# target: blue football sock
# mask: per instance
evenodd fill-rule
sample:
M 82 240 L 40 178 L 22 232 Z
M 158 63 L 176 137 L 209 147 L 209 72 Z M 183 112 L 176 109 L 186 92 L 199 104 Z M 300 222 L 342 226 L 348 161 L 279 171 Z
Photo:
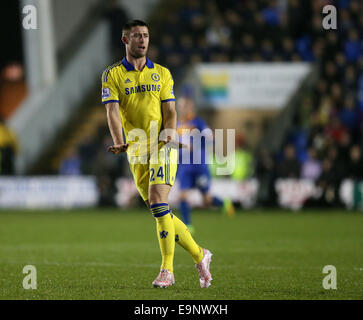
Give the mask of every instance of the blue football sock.
M 187 201 L 181 201 L 180 204 L 180 209 L 182 216 L 183 221 L 186 225 L 190 225 L 191 221 L 190 216 L 190 207 Z
M 216 207 L 222 207 L 224 204 L 223 200 L 222 200 L 219 198 L 215 196 L 213 196 L 212 199 L 212 205 Z

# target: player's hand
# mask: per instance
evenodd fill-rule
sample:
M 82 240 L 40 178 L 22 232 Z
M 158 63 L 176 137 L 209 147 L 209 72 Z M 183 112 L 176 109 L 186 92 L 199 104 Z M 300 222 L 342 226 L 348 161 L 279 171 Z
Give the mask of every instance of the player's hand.
M 109 146 L 107 150 L 109 151 L 107 152 L 110 152 L 114 154 L 119 154 L 125 152 L 126 152 L 127 148 L 128 148 L 129 144 L 116 144 L 118 145 Z

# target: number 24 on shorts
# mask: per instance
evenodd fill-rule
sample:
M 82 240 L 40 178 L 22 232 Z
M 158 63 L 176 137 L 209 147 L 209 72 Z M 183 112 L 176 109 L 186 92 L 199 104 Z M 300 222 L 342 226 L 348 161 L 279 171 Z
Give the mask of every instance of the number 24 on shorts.
M 164 179 L 163 168 L 164 167 L 160 166 L 157 172 L 156 177 L 161 179 L 162 180 Z M 154 168 L 151 168 L 150 171 L 151 175 L 150 176 L 150 182 L 155 181 L 155 172 Z

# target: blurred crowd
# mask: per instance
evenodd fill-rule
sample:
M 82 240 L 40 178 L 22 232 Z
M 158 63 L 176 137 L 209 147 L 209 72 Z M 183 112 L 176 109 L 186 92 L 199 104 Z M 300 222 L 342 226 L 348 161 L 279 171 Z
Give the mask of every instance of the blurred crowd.
M 305 178 L 314 180 L 317 186 L 322 187 L 323 195 L 319 200 L 319 205 L 339 205 L 339 188 L 342 182 L 347 178 L 358 181 L 363 179 L 363 163 L 362 159 L 363 139 L 363 17 L 363 5 L 359 1 L 347 0 L 343 1 L 312 1 L 312 25 L 295 39 L 295 47 L 303 61 L 319 61 L 320 76 L 313 93 L 306 96 L 298 107 L 294 119 L 293 128 L 288 135 L 281 151 L 276 155 L 270 155 L 265 152 L 258 157 L 257 175 L 270 177 L 270 194 L 273 194 L 273 181 L 278 178 Z M 321 4 L 333 4 L 337 6 L 338 12 L 338 30 L 325 31 L 321 26 Z M 296 1 L 288 1 L 295 5 Z

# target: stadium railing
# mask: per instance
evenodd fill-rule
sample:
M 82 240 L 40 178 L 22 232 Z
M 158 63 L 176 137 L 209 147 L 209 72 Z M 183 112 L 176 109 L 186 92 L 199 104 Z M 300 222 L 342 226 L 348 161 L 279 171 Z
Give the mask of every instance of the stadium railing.
M 100 20 L 84 41 L 83 45 L 67 63 L 53 86 L 46 88 L 37 94 L 28 97 L 10 120 L 8 124 L 17 134 L 19 138 L 20 151 L 16 161 L 16 170 L 17 174 L 23 174 L 32 166 L 43 149 L 48 147 L 53 140 L 58 131 L 62 126 L 80 106 L 83 99 L 94 86 L 95 79 L 100 78 L 101 73 L 110 61 L 110 51 L 105 49 L 109 47 L 109 26 L 106 21 Z

